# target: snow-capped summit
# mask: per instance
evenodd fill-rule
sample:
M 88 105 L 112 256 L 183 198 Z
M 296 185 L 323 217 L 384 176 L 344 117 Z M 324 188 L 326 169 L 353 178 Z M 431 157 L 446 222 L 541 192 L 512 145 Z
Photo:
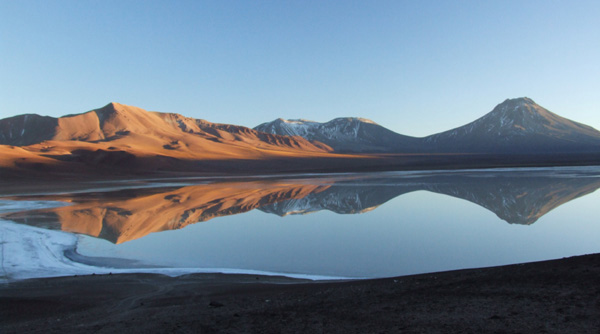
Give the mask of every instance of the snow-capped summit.
M 271 122 L 264 123 L 254 128 L 256 130 L 268 133 L 285 135 L 292 136 L 301 136 L 307 139 L 310 133 L 314 132 L 314 130 L 310 130 L 319 125 L 320 123 L 308 120 L 302 119 L 292 119 L 288 120 L 281 118 L 279 118 Z
M 400 148 L 413 148 L 416 142 L 416 138 L 401 135 L 385 128 L 370 120 L 356 117 L 346 117 L 342 118 L 336 118 L 328 122 L 323 123 L 301 119 L 295 120 L 276 119 L 276 120 L 258 125 L 253 129 L 273 134 L 296 136 L 300 136 L 311 141 L 319 141 L 331 147 L 337 152 L 385 152 L 396 151 Z

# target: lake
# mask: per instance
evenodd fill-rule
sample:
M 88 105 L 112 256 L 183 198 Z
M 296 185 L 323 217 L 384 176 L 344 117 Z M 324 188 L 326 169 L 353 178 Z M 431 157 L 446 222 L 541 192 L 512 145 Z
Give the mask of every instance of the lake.
M 600 186 L 600 167 L 565 167 L 476 170 L 400 172 L 272 176 L 240 178 L 194 178 L 159 180 L 137 180 L 79 185 L 76 190 L 53 191 L 48 189 L 26 194 L 7 194 L 0 199 L 0 231 L 2 240 L 3 280 L 77 274 L 135 272 L 157 272 L 173 275 L 195 272 L 228 272 L 278 274 L 295 277 L 324 278 L 361 278 L 382 277 L 527 262 L 600 252 L 599 195 L 595 192 Z

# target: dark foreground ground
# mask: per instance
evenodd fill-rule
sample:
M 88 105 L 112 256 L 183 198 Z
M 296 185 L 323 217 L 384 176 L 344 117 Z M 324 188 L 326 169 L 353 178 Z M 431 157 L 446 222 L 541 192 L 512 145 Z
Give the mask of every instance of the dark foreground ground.
M 204 333 L 421 333 L 598 333 L 600 329 L 600 254 L 596 254 L 546 262 L 373 280 L 319 283 L 298 281 L 277 277 L 262 277 L 243 275 L 192 275 L 174 278 L 157 275 L 112 275 L 39 279 L 9 283 L 0 287 L 0 317 L 2 333 L 58 332 L 63 333 L 138 333 L 157 332 Z

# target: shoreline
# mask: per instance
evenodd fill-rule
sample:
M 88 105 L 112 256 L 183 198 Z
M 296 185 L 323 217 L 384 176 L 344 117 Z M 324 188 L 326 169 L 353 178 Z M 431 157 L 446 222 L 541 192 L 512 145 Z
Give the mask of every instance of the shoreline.
M 388 278 L 342 281 L 307 281 L 275 276 L 224 274 L 193 274 L 176 277 L 151 274 L 132 274 L 79 276 L 23 280 L 0 286 L 0 309 L 5 333 L 30 332 L 51 332 L 70 333 L 90 331 L 105 333 L 127 330 L 134 333 L 151 332 L 227 332 L 231 333 L 254 332 L 385 332 L 434 333 L 471 331 L 482 333 L 506 332 L 579 333 L 595 333 L 600 326 L 600 288 L 596 285 L 600 272 L 600 253 L 553 260 L 486 268 L 459 270 Z
M 116 181 L 134 178 L 139 179 L 172 179 L 192 177 L 239 178 L 263 175 L 313 174 L 318 175 L 352 173 L 403 171 L 418 171 L 439 170 L 444 171 L 478 169 L 515 168 L 600 166 L 600 152 L 586 152 L 588 153 L 527 154 L 447 153 L 364 154 L 360 156 L 338 153 L 330 157 L 294 157 L 266 159 L 198 160 L 177 160 L 177 165 L 158 168 L 150 157 L 138 166 L 107 165 L 90 163 L 72 163 L 64 165 L 21 165 L 12 167 L 0 166 L 0 183 L 4 187 L 16 184 L 22 186 L 29 183 L 46 182 Z
M 580 165 L 572 164 L 567 165 L 517 166 L 495 166 L 452 168 L 440 168 L 406 169 L 362 170 L 322 171 L 288 172 L 273 173 L 223 174 L 184 173 L 178 174 L 169 173 L 157 174 L 119 175 L 112 178 L 100 177 L 96 178 L 92 176 L 85 178 L 68 180 L 60 177 L 47 179 L 23 179 L 17 178 L 13 179 L 0 177 L 0 198 L 20 197 L 50 195 L 59 192 L 74 193 L 87 191 L 91 188 L 100 191 L 112 191 L 122 189 L 135 189 L 180 187 L 197 184 L 201 182 L 216 182 L 253 181 L 287 179 L 333 178 L 356 175 L 379 174 L 402 174 L 411 175 L 419 174 L 430 175 L 449 173 L 477 172 L 486 173 L 497 173 L 528 171 L 545 171 L 579 169 L 600 169 L 600 163 Z M 53 191 L 46 190 L 49 186 L 53 186 Z

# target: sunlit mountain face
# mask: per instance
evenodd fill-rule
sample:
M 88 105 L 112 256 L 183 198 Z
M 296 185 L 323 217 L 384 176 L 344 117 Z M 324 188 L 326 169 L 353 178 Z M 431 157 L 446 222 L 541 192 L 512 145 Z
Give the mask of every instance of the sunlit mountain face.
M 104 107 L 80 114 L 63 116 L 59 118 L 45 117 L 33 114 L 16 116 L 0 120 L 0 171 L 0 179 L 5 175 L 22 176 L 34 173 L 43 178 L 45 173 L 81 174 L 99 174 L 105 177 L 120 173 L 135 171 L 155 171 L 233 172 L 248 169 L 250 165 L 240 166 L 245 161 L 260 161 L 264 160 L 327 156 L 332 149 L 321 143 L 312 143 L 301 137 L 282 136 L 264 133 L 240 126 L 214 123 L 170 113 L 149 112 L 140 108 L 114 103 L 110 103 Z
M 394 198 L 417 191 L 426 191 L 450 196 L 474 203 L 494 213 L 501 219 L 512 224 L 533 224 L 544 215 L 565 203 L 593 192 L 600 187 L 600 176 L 595 169 L 572 172 L 563 172 L 543 169 L 534 171 L 495 171 L 432 173 L 393 173 L 353 174 L 315 178 L 279 179 L 207 183 L 194 185 L 96 191 L 92 189 L 74 194 L 23 196 L 14 199 L 52 200 L 68 202 L 69 206 L 4 214 L 1 218 L 29 225 L 84 234 L 105 239 L 114 243 L 121 243 L 140 238 L 152 233 L 184 228 L 189 225 L 220 217 L 244 213 L 257 209 L 265 213 L 281 216 L 308 214 L 326 210 L 339 214 L 358 214 L 374 210 Z M 431 209 L 435 210 L 435 203 L 430 203 Z
M 195 146 L 214 152 L 211 147 L 225 147 L 229 144 L 237 147 L 238 151 L 230 152 L 233 154 L 243 152 L 254 145 L 265 149 L 294 149 L 302 151 L 327 152 L 329 148 L 321 144 L 312 144 L 302 138 L 293 138 L 263 133 L 241 126 L 213 123 L 200 119 L 195 119 L 172 113 L 150 112 L 140 108 L 116 103 L 110 103 L 104 107 L 80 114 L 63 116 L 59 118 L 41 116 L 34 114 L 16 116 L 0 120 L 0 145 L 25 146 L 43 143 L 47 141 L 58 142 L 81 142 L 93 144 L 110 143 L 116 148 L 123 148 L 127 145 L 139 146 L 139 150 L 150 149 L 161 149 L 190 154 Z

